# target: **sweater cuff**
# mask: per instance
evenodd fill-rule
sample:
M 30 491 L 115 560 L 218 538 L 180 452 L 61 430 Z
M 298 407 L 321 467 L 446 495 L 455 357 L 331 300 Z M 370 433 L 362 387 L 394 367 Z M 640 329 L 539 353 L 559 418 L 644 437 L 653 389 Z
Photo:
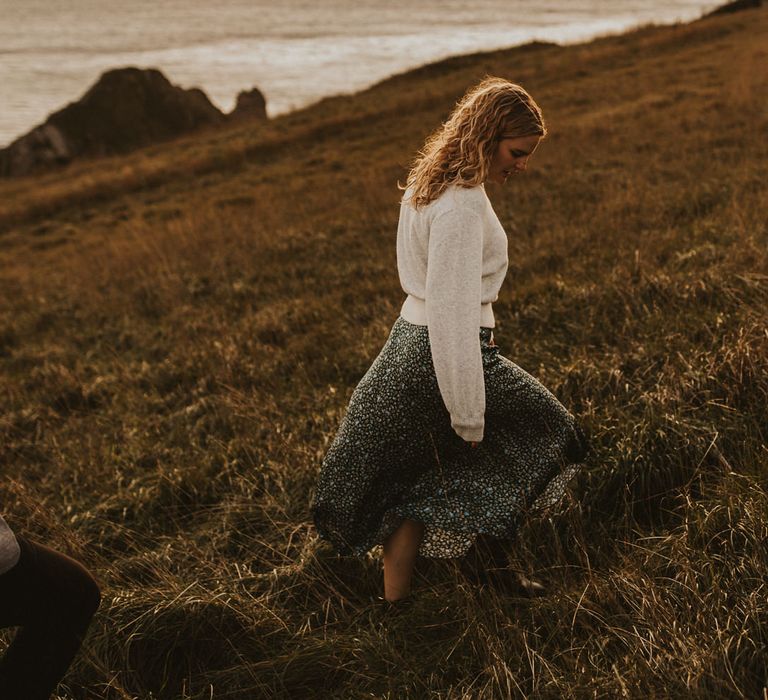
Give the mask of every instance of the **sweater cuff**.
M 484 416 L 482 415 L 473 419 L 456 419 L 452 418 L 451 423 L 453 429 L 459 436 L 467 442 L 482 442 L 484 435 Z
M 9 529 L 4 532 L 0 532 L 0 576 L 11 569 L 18 563 L 20 556 L 20 548 L 17 540 Z

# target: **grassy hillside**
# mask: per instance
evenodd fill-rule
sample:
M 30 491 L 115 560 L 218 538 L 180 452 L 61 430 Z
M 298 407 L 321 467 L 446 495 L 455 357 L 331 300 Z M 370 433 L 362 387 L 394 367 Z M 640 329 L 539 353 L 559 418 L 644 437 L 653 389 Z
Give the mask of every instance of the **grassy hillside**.
M 209 131 L 120 158 L 84 162 L 44 176 L 0 183 L 0 507 L 14 527 L 75 555 L 96 571 L 105 599 L 69 681 L 69 698 L 466 698 L 763 697 L 768 681 L 768 418 L 768 226 L 768 8 L 669 28 L 650 28 L 573 47 L 538 45 L 455 58 L 386 80 L 361 94 L 333 98 L 266 123 Z M 356 384 L 382 346 L 401 304 L 394 243 L 401 183 L 414 153 L 467 87 L 489 73 L 522 82 L 542 106 L 551 131 L 522 178 L 487 190 L 509 235 L 510 270 L 495 307 L 499 350 L 548 385 L 590 430 L 595 449 L 559 515 L 530 522 L 509 548 L 510 561 L 549 584 L 550 595 L 531 601 L 467 586 L 449 561 L 419 561 L 415 586 L 418 599 L 410 616 L 381 620 L 370 598 L 382 590 L 378 550 L 364 562 L 336 557 L 313 529 L 306 511 L 319 465 Z

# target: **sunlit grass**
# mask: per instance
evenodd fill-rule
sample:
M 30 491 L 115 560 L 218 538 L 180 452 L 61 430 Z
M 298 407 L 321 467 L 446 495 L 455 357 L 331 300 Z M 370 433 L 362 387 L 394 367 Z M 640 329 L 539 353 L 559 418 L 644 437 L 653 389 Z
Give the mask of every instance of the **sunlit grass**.
M 768 398 L 768 289 L 766 51 L 768 13 L 762 10 L 676 28 L 650 29 L 567 49 L 543 46 L 456 59 L 392 79 L 358 95 L 330 100 L 264 126 L 208 133 L 119 159 L 86 163 L 21 183 L 0 183 L 0 366 L 1 508 L 15 527 L 73 554 L 92 567 L 104 589 L 103 603 L 62 698 L 399 698 L 763 697 L 768 681 L 766 402 Z M 318 468 L 354 387 L 385 341 L 403 298 L 394 264 L 398 193 L 412 155 L 463 91 L 487 72 L 522 82 L 543 106 L 551 131 L 526 176 L 508 189 L 487 188 L 509 237 L 510 271 L 495 308 L 499 350 L 542 380 L 580 417 L 592 436 L 593 453 L 558 515 L 529 522 L 509 549 L 511 563 L 548 583 L 549 595 L 532 601 L 469 587 L 450 561 L 418 561 L 415 606 L 409 616 L 383 620 L 371 599 L 382 589 L 378 550 L 362 561 L 338 558 L 314 531 L 306 511 Z

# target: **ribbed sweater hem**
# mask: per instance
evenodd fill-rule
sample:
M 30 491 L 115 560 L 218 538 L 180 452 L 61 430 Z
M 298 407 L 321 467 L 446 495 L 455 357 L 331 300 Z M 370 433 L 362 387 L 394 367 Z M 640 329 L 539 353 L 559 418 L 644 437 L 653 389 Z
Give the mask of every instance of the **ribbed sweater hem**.
M 413 324 L 418 325 L 427 326 L 426 307 L 426 302 L 418 297 L 408 294 L 401 308 L 400 313 L 403 319 Z M 491 302 L 481 304 L 480 311 L 480 327 L 487 327 L 491 328 L 495 327 L 495 319 Z

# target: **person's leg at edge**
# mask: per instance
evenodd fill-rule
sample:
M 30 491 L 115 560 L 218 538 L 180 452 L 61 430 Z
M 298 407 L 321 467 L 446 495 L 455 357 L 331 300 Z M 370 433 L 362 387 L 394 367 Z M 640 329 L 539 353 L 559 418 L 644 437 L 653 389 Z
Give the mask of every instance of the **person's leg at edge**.
M 0 577 L 0 626 L 16 626 L 20 627 L 0 663 L 0 697 L 29 700 L 48 699 L 64 675 L 79 648 L 100 601 L 100 589 L 90 573 L 77 561 L 46 546 L 17 536 L 23 553 L 16 566 Z
M 384 599 L 391 602 L 408 596 L 411 591 L 411 580 L 419 546 L 424 533 L 424 524 L 410 519 L 404 519 L 400 526 L 387 538 L 383 545 L 384 557 Z

